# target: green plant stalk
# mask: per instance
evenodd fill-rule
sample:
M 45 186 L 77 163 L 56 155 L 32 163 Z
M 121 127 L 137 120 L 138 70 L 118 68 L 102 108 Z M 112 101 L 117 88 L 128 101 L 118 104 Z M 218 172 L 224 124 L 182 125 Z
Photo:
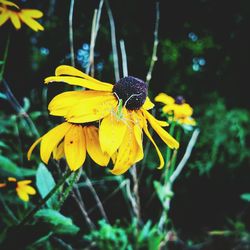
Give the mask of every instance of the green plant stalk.
M 168 166 L 171 156 L 171 149 L 167 146 L 165 161 L 165 172 L 164 176 L 165 182 L 167 182 L 170 176 L 169 170 L 169 166 Z M 175 127 L 175 124 L 176 126 L 175 122 L 172 122 L 170 126 L 169 134 L 172 136 L 173 136 Z
M 70 170 L 68 170 L 61 180 L 57 183 L 53 189 L 48 193 L 44 199 L 40 200 L 40 201 L 36 206 L 36 207 L 29 212 L 23 219 L 20 223 L 19 225 L 23 225 L 27 223 L 36 213 L 58 190 L 62 184 L 64 184 L 67 179 L 73 172 Z
M 173 173 L 175 168 L 177 158 L 178 150 L 176 150 L 173 154 L 173 156 L 171 160 L 170 167 L 168 175 L 168 179 Z M 180 127 L 178 127 L 176 133 L 176 139 L 179 143 L 181 137 L 181 133 L 182 131 Z
M 10 33 L 7 38 L 7 40 L 4 52 L 3 61 L 3 62 L 0 73 L 0 83 L 3 79 L 3 76 L 6 64 L 7 57 L 8 55 L 10 40 Z
M 58 204 L 55 209 L 58 210 L 59 210 L 69 195 L 72 190 L 74 185 L 78 179 L 79 174 L 79 170 L 77 171 L 75 171 L 72 177 L 69 181 L 68 186 L 63 193 L 62 197 L 61 197 L 59 202 L 58 203 Z

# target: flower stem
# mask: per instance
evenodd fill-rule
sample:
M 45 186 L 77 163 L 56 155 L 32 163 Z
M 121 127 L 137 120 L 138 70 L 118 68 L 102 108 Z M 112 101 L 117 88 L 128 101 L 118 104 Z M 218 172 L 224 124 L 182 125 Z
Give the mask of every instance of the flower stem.
M 68 186 L 64 191 L 61 198 L 60 199 L 57 206 L 56 205 L 56 210 L 59 210 L 63 204 L 65 200 L 66 200 L 73 188 L 75 183 L 76 183 L 79 178 L 79 176 L 81 173 L 81 171 L 77 170 L 79 171 L 75 171 L 73 175 L 71 177 L 73 178 L 68 178 Z
M 7 37 L 7 40 L 4 52 L 3 61 L 3 62 L 0 73 L 0 82 L 3 80 L 3 76 L 6 64 L 7 57 L 9 48 L 10 38 L 10 33 Z
M 167 182 L 169 178 L 170 174 L 169 169 L 170 163 L 171 153 L 171 149 L 167 146 L 165 161 L 165 182 Z M 173 136 L 175 127 L 175 124 L 176 126 L 175 122 L 172 122 L 170 126 L 169 134 L 172 136 Z
M 75 66 L 75 59 L 74 48 L 73 31 L 73 16 L 74 4 L 74 0 L 71 0 L 70 4 L 69 19 L 69 36 L 70 48 L 71 60 L 71 64 L 74 68 Z
M 175 168 L 177 156 L 178 150 L 175 150 L 173 154 L 173 156 L 170 162 L 170 167 L 168 175 L 168 180 L 169 178 L 173 173 Z M 181 135 L 181 129 L 182 128 L 178 127 L 176 133 L 176 137 L 175 137 L 178 142 L 180 141 Z
M 73 172 L 70 170 L 68 170 L 64 176 L 62 178 L 54 187 L 47 195 L 44 199 L 40 200 L 40 201 L 36 206 L 36 207 L 29 212 L 23 219 L 20 223 L 19 225 L 23 225 L 27 223 L 46 202 L 57 192 L 60 187 L 67 179 Z

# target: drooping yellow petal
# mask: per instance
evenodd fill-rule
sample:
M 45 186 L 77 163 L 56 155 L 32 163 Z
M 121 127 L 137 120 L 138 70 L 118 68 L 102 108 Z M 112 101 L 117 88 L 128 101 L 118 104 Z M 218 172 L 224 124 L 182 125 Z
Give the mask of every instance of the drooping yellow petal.
M 21 200 L 25 201 L 25 202 L 29 201 L 29 196 L 28 195 L 23 189 L 18 187 L 17 189 L 16 187 L 17 194 Z
M 64 149 L 66 160 L 71 170 L 74 171 L 80 168 L 83 164 L 85 160 L 86 156 L 86 146 L 85 137 L 83 129 L 81 125 L 72 125 L 71 129 L 66 133 L 64 141 Z
M 73 85 L 84 87 L 89 89 L 103 91 L 112 92 L 113 86 L 113 85 L 105 83 L 100 82 L 96 83 L 96 82 L 78 77 L 70 76 L 50 76 L 52 77 L 48 77 L 44 80 L 46 84 L 50 83 L 51 82 L 63 82 Z
M 18 190 L 19 188 L 26 193 L 31 195 L 35 195 L 36 194 L 36 190 L 32 187 L 28 185 L 18 185 Z
M 142 156 L 141 155 L 140 147 L 138 145 L 133 129 L 129 128 L 128 128 L 124 137 L 124 139 L 121 144 L 119 148 L 114 167 L 111 171 L 112 174 L 116 175 L 120 175 L 124 173 L 134 164 L 138 161 L 141 160 L 139 156 L 138 155 Z
M 175 99 L 168 95 L 164 93 L 161 93 L 157 95 L 154 100 L 157 102 L 161 102 L 168 105 L 173 104 L 175 101 Z
M 14 3 L 10 1 L 5 0 L 1 0 L 0 2 L 1 4 L 9 6 L 14 7 L 18 9 L 20 8 Z
M 19 14 L 20 19 L 27 25 L 32 29 L 37 32 L 37 31 L 41 30 L 39 31 L 43 31 L 44 29 L 44 28 L 40 23 L 33 19 L 29 16 L 24 13 L 23 13 L 22 9 Z
M 21 23 L 17 13 L 13 12 L 10 14 L 11 23 L 12 22 L 14 26 L 17 30 L 21 28 Z
M 142 108 L 146 109 L 147 110 L 151 109 L 156 105 L 153 104 L 149 98 L 150 97 L 146 97 L 145 103 L 143 104 Z
M 41 139 L 42 141 L 42 137 L 41 137 L 37 139 L 31 146 L 28 151 L 27 155 L 27 159 L 30 160 L 31 156 L 32 153 L 37 144 L 40 143 Z
M 174 139 L 170 134 L 161 127 L 157 121 L 148 111 L 144 110 L 142 110 L 145 117 L 149 122 L 150 124 L 160 137 L 170 148 L 178 149 L 179 147 L 179 142 Z
M 117 105 L 117 99 L 112 95 L 110 96 L 101 96 L 88 99 L 85 100 L 80 102 L 75 106 L 70 109 L 68 113 L 65 117 L 69 122 L 78 123 L 83 123 L 88 122 L 97 121 L 108 115 Z
M 5 11 L 1 13 L 0 16 L 0 26 L 1 26 L 9 19 L 10 15 L 11 14 L 7 11 Z
M 163 168 L 164 164 L 164 160 L 162 155 L 157 145 L 150 134 L 150 133 L 147 126 L 147 122 L 144 118 L 144 124 L 143 129 L 145 133 L 153 144 L 155 148 L 159 158 L 160 162 L 158 169 L 159 167 L 159 169 Z
M 103 153 L 100 146 L 99 137 L 98 128 L 94 126 L 86 126 L 83 128 L 84 130 L 86 141 L 86 145 L 87 151 L 90 156 L 98 165 L 103 166 L 107 166 L 108 163 L 110 159 L 109 155 L 107 153 Z
M 101 123 L 99 131 L 99 135 L 100 143 L 102 151 L 108 153 L 110 157 L 111 156 L 112 156 L 119 147 L 120 146 L 122 142 L 127 129 L 128 129 L 128 125 L 125 123 L 128 121 L 121 119 L 117 119 L 116 115 L 111 113 L 111 114 L 105 117 L 104 118 Z M 126 110 L 124 107 L 122 111 L 125 118 L 126 120 L 127 114 Z
M 61 159 L 64 155 L 64 142 L 62 141 L 53 151 L 53 157 L 56 161 L 57 160 Z
M 40 149 L 40 154 L 42 161 L 46 163 L 47 164 L 49 159 L 52 152 L 59 143 L 63 138 L 72 125 L 69 123 L 65 122 L 57 126 L 44 135 L 42 138 Z
M 56 68 L 55 75 L 57 76 L 66 75 L 71 76 L 75 76 L 83 78 L 100 85 L 107 87 L 109 87 L 109 90 L 106 91 L 112 91 L 113 87 L 113 84 L 103 82 L 96 79 L 90 76 L 75 68 L 71 66 L 65 65 L 61 65 Z
M 39 11 L 41 10 L 31 9 L 22 9 L 22 12 L 23 14 L 32 18 L 41 18 L 43 16 L 43 12 Z
M 134 126 L 134 133 L 137 143 L 139 147 L 137 156 L 137 160 L 135 161 L 141 161 L 139 160 L 143 159 L 144 156 L 142 138 L 143 140 L 142 128 L 137 124 L 135 125 Z

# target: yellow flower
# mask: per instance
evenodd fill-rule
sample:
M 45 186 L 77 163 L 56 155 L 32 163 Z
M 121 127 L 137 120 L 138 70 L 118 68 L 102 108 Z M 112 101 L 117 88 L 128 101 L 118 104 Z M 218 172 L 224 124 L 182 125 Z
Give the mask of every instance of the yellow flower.
M 18 181 L 14 178 L 9 176 L 6 183 L 0 183 L 0 188 L 5 187 L 12 189 L 15 189 L 19 198 L 24 201 L 29 201 L 29 195 L 34 195 L 36 194 L 36 190 L 33 187 L 29 185 L 32 181 L 30 180 L 26 180 Z
M 168 125 L 166 122 L 160 121 L 154 118 L 147 110 L 151 109 L 154 105 L 147 96 L 147 87 L 146 83 L 137 78 L 129 76 L 121 79 L 115 84 L 106 83 L 97 80 L 70 66 L 63 65 L 56 68 L 55 76 L 46 78 L 44 83 L 57 82 L 64 82 L 73 85 L 84 87 L 91 90 L 70 91 L 60 94 L 53 98 L 48 107 L 51 115 L 62 116 L 69 122 L 78 123 L 82 123 L 96 121 L 100 121 L 99 136 L 101 149 L 111 157 L 114 163 L 114 168 L 110 171 L 114 174 L 121 174 L 125 172 L 135 163 L 139 161 L 143 158 L 142 132 L 143 130 L 155 147 L 160 160 L 159 168 L 164 167 L 164 161 L 161 153 L 149 132 L 148 127 L 148 122 L 166 144 L 171 148 L 178 148 L 179 144 L 169 133 L 162 128 Z
M 181 124 L 186 125 L 195 126 L 196 124 L 195 120 L 191 117 L 193 113 L 193 109 L 192 108 L 189 104 L 185 103 L 185 99 L 181 96 L 177 96 L 175 99 L 172 97 L 164 93 L 161 93 L 156 96 L 154 100 L 157 102 L 161 102 L 161 103 L 165 104 L 162 109 L 163 113 L 168 114 L 173 114 L 173 120 Z
M 43 31 L 44 29 L 42 25 L 38 22 L 33 19 L 41 18 L 44 14 L 40 11 L 35 9 L 20 9 L 17 5 L 12 2 L 4 0 L 0 0 L 0 26 L 1 26 L 9 19 L 10 19 L 15 28 L 18 30 L 21 28 L 21 22 L 25 23 L 27 25 L 36 32 L 40 30 Z
M 108 164 L 110 157 L 102 152 L 100 146 L 98 138 L 98 128 L 92 125 L 88 125 L 84 126 L 80 124 L 76 124 L 64 122 L 51 130 L 37 140 L 33 144 L 30 148 L 28 152 L 28 158 L 30 161 L 31 154 L 36 145 L 41 141 L 40 151 L 40 155 L 43 162 L 47 164 L 52 153 L 54 159 L 58 160 L 65 156 L 67 162 L 71 170 L 74 171 L 80 168 L 83 164 L 85 160 L 87 152 L 94 161 L 98 164 L 102 166 L 106 166 Z

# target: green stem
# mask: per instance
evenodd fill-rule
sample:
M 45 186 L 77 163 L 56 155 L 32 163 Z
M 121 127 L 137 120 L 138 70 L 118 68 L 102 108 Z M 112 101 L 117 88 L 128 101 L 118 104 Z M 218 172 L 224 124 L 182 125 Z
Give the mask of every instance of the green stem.
M 36 213 L 50 198 L 54 195 L 63 183 L 65 183 L 66 179 L 73 173 L 71 170 L 68 170 L 61 180 L 57 183 L 55 187 L 50 191 L 44 199 L 40 200 L 40 201 L 33 210 L 30 211 L 23 219 L 20 223 L 19 225 L 23 225 L 27 223 Z
M 170 165 L 169 173 L 168 177 L 170 177 L 173 173 L 175 168 L 177 157 L 178 150 L 175 150 L 173 154 L 173 155 Z M 180 140 L 181 134 L 181 129 L 182 128 L 178 127 L 176 133 L 176 139 L 179 143 Z
M 72 177 L 73 178 L 69 178 L 68 185 L 68 186 L 63 193 L 63 194 L 59 202 L 58 203 L 57 207 L 56 205 L 56 210 L 59 210 L 60 208 L 63 204 L 69 195 L 72 190 L 75 183 L 79 178 L 79 171 L 75 171 Z
M 8 34 L 7 40 L 4 52 L 3 61 L 3 62 L 0 73 L 0 83 L 3 79 L 3 76 L 6 64 L 7 57 L 9 48 L 10 38 L 10 34 Z
M 165 161 L 165 182 L 167 182 L 170 175 L 169 174 L 169 163 L 171 155 L 171 149 L 167 146 Z M 172 122 L 170 126 L 170 127 L 169 133 L 172 137 L 174 133 L 175 123 L 176 122 Z

